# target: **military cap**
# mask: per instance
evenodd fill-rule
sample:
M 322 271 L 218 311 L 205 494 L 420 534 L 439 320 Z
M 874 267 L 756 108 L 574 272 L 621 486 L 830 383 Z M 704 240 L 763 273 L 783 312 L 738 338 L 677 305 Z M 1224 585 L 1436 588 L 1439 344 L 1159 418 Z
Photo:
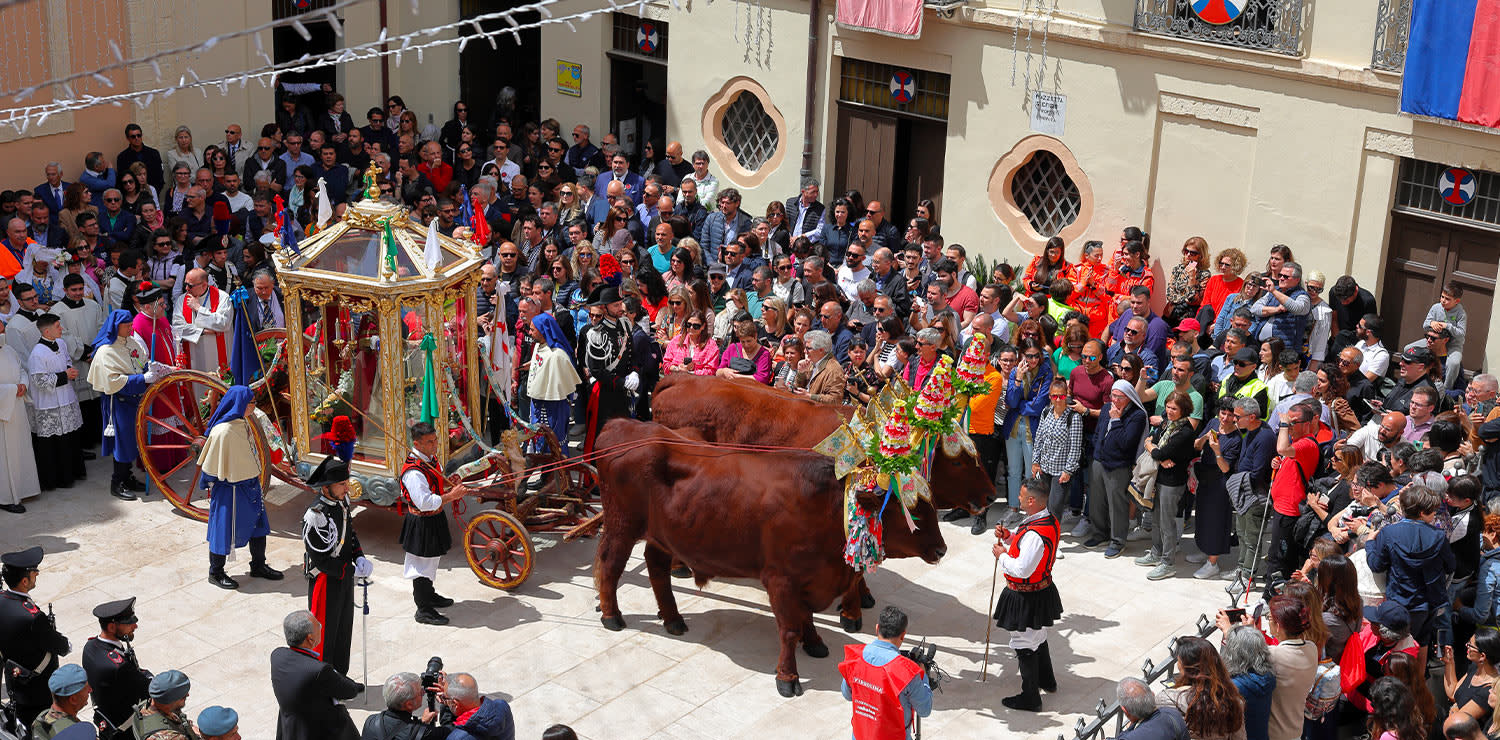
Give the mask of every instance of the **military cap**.
M 151 698 L 156 701 L 166 704 L 181 700 L 188 695 L 190 688 L 190 682 L 187 676 L 180 671 L 174 669 L 166 671 L 153 677 L 149 684 L 148 691 Z
M 133 609 L 135 597 L 100 604 L 93 609 L 93 615 L 99 620 L 110 623 L 130 625 L 138 623 L 138 618 Z
M 48 688 L 54 696 L 74 696 L 88 685 L 86 671 L 78 664 L 65 664 L 56 669 L 48 680 Z
M 349 480 L 349 469 L 347 463 L 333 456 L 327 456 L 307 479 L 307 485 L 314 489 L 331 485 L 335 483 Z
M 238 716 L 235 710 L 230 708 L 216 705 L 205 708 L 197 716 L 197 728 L 203 736 L 220 736 L 225 735 L 234 730 L 238 722 Z
M 43 550 L 39 545 L 21 551 L 6 553 L 0 556 L 0 564 L 21 569 L 36 569 L 43 560 Z

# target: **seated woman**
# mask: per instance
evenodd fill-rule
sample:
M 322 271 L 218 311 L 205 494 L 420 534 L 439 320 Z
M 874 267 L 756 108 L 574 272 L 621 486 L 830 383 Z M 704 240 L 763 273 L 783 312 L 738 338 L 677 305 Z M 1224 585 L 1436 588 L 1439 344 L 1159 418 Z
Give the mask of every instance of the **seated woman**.
M 717 345 L 709 335 L 709 319 L 701 313 L 689 314 L 683 324 L 684 330 L 668 343 L 664 353 L 662 371 L 664 376 L 674 373 L 691 373 L 699 375 L 713 375 L 717 368 L 719 352 Z
M 1500 632 L 1492 629 L 1480 629 L 1468 640 L 1465 647 L 1470 666 L 1468 672 L 1461 678 L 1456 674 L 1454 652 L 1451 645 L 1443 645 L 1444 683 L 1445 692 L 1452 706 L 1443 726 L 1446 730 L 1458 720 L 1465 717 L 1471 718 L 1482 726 L 1490 724 L 1493 711 L 1491 695 L 1497 676 L 1497 665 L 1500 661 Z

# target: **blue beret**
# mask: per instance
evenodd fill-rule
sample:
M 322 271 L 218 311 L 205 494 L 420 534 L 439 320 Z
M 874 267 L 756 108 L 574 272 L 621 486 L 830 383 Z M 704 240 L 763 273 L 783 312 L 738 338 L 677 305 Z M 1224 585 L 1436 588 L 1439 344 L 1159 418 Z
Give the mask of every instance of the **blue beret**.
M 87 683 L 87 677 L 83 668 L 76 664 L 67 664 L 59 667 L 48 679 L 48 687 L 54 696 L 72 696 L 83 690 Z
M 236 728 L 238 720 L 238 716 L 234 709 L 221 706 L 210 706 L 198 714 L 197 725 L 201 735 L 208 736 L 219 736 L 227 734 Z
M 189 678 L 179 670 L 168 670 L 153 677 L 149 684 L 148 691 L 152 699 L 165 704 L 179 701 L 188 695 L 190 687 Z

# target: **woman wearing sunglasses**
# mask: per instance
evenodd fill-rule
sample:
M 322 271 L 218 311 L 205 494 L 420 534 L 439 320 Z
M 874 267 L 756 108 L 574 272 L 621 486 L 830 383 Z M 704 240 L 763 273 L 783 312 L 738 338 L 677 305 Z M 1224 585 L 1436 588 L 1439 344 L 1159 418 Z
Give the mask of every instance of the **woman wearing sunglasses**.
M 687 316 L 683 324 L 683 330 L 667 344 L 662 363 L 663 376 L 677 373 L 690 373 L 698 375 L 713 375 L 717 368 L 718 347 L 710 335 L 710 319 L 704 314 L 695 312 Z
M 1208 267 L 1208 245 L 1202 237 L 1195 236 L 1187 239 L 1182 248 L 1182 260 L 1172 268 L 1166 290 L 1166 305 L 1164 314 L 1168 323 L 1174 326 L 1183 319 L 1195 317 L 1212 273 Z

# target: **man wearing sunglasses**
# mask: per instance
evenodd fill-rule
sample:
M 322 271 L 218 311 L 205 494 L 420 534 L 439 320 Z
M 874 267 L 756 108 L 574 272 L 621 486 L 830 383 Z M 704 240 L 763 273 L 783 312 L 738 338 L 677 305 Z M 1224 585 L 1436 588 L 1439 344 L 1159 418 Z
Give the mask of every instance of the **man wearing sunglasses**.
M 1309 295 L 1302 285 L 1303 270 L 1299 264 L 1294 262 L 1285 262 L 1276 275 L 1267 275 L 1263 280 L 1263 287 L 1266 292 L 1251 308 L 1252 314 L 1266 321 L 1270 328 L 1270 336 L 1283 341 L 1286 347 L 1302 351 L 1312 306 Z
M 126 148 L 119 152 L 115 161 L 117 173 L 126 172 L 132 164 L 139 161 L 145 164 L 148 183 L 159 191 L 165 186 L 162 159 L 159 151 L 144 144 L 143 130 L 137 123 L 130 123 L 125 127 Z
M 263 137 L 258 140 L 255 152 L 243 168 L 242 177 L 244 182 L 251 183 L 255 182 L 255 176 L 262 171 L 270 172 L 271 182 L 269 186 L 272 192 L 281 192 L 285 186 L 288 171 L 285 162 L 274 155 L 275 145 L 271 138 Z
M 1268 390 L 1266 384 L 1258 376 L 1256 371 L 1260 361 L 1255 351 L 1247 347 L 1241 347 L 1231 356 L 1232 372 L 1221 383 L 1218 392 L 1219 397 L 1245 398 L 1254 400 L 1263 413 L 1269 412 L 1271 406 L 1268 402 Z

